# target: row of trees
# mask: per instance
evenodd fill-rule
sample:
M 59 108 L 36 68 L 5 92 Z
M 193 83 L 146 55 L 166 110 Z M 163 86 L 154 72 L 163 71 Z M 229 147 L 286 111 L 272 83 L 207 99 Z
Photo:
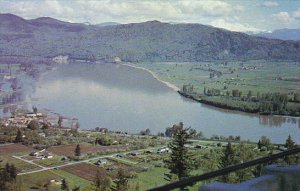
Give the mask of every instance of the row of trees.
M 289 97 L 288 94 L 282 93 L 268 93 L 260 94 L 258 91 L 255 97 L 251 90 L 243 97 L 243 92 L 237 89 L 235 89 L 230 92 L 227 89 L 225 96 L 224 101 L 220 100 L 221 101 L 210 101 L 209 97 L 208 99 L 203 98 L 203 102 L 209 104 L 214 105 L 219 107 L 223 107 L 231 109 L 235 109 L 248 112 L 258 112 L 268 114 L 275 114 L 292 115 L 296 116 L 300 115 L 300 108 L 294 108 L 288 107 L 288 102 L 300 102 L 300 93 L 294 93 L 294 98 Z M 209 96 L 221 96 L 222 94 L 219 89 L 209 88 L 204 87 L 204 95 Z

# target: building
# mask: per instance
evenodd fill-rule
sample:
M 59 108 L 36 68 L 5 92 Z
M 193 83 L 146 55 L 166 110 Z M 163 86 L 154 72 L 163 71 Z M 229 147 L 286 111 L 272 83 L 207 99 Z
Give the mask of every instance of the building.
M 94 164 L 97 165 L 103 165 L 107 164 L 107 159 L 100 159 Z

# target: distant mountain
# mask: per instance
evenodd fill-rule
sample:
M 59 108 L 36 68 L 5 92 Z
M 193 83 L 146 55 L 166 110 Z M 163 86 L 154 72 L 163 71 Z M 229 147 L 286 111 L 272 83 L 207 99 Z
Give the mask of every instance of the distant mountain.
M 96 26 L 102 27 L 105 26 L 109 26 L 118 25 L 121 23 L 113 22 L 103 22 L 105 23 L 96 24 Z
M 26 20 L 22 18 L 12 14 L 0 14 L 0 33 L 8 33 L 12 32 L 12 33 L 16 32 L 20 32 L 29 33 L 36 29 L 34 26 L 30 25 L 29 21 Z
M 268 38 L 274 39 L 289 40 L 300 40 L 300 29 L 279 29 L 269 33 L 263 33 L 255 34 L 255 36 L 258 36 Z
M 296 60 L 300 61 L 300 41 L 285 41 L 252 36 L 243 33 L 235 32 L 199 24 L 174 24 L 164 23 L 157 21 L 151 21 L 140 23 L 110 25 L 103 27 L 92 25 L 65 22 L 47 17 L 30 20 L 26 20 L 14 15 L 8 14 L 0 14 L 0 56 L 7 56 L 12 55 L 32 57 L 53 57 L 59 55 L 68 55 L 72 58 L 77 59 L 110 60 L 111 58 L 118 57 L 122 60 L 127 61 L 201 61 L 224 60 L 241 60 L 258 59 L 281 60 Z

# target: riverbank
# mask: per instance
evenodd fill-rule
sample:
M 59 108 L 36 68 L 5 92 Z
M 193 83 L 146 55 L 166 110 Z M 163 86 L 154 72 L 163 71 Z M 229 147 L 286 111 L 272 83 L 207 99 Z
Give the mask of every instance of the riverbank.
M 217 62 L 213 64 L 208 62 L 186 63 L 170 63 L 158 62 L 144 63 L 142 62 L 135 64 L 139 67 L 152 71 L 161 79 L 173 84 L 178 87 L 185 85 L 190 85 L 193 90 L 191 95 L 184 96 L 201 103 L 219 108 L 248 113 L 253 113 L 263 115 L 269 115 L 300 116 L 300 104 L 296 95 L 300 95 L 299 81 L 285 81 L 282 79 L 288 79 L 288 76 L 296 76 L 295 73 L 300 71 L 300 67 L 291 63 L 278 63 L 255 61 L 248 61 L 241 63 L 230 62 L 225 65 Z M 285 71 L 286 75 L 277 74 L 278 71 Z M 232 95 L 232 92 L 238 92 L 240 95 Z M 208 96 L 204 96 L 204 91 L 207 91 Z M 284 76 L 279 79 L 278 76 Z M 201 97 L 199 101 L 199 94 Z
M 213 97 L 209 97 L 205 96 L 201 97 L 202 96 L 198 96 L 198 98 L 193 95 L 187 94 L 181 91 L 177 91 L 180 95 L 186 98 L 194 100 L 194 101 L 208 105 L 219 108 L 224 109 L 241 112 L 252 114 L 263 115 L 283 116 L 292 117 L 299 117 L 299 113 L 292 114 L 294 113 L 277 113 L 270 111 L 268 112 L 260 111 L 260 106 L 259 102 L 249 102 L 238 100 L 227 100 L 226 102 L 221 100 L 221 98 L 216 98 L 220 100 L 218 101 L 214 100 L 210 100 L 207 98 L 213 99 Z M 292 107 L 289 104 L 288 107 Z
M 129 64 L 121 63 L 121 65 L 127 66 L 138 69 L 145 71 L 151 74 L 153 77 L 154 78 L 164 84 L 168 87 L 175 91 L 180 91 L 180 88 L 173 84 L 169 82 L 159 79 L 159 77 L 152 71 L 146 68 L 138 66 L 131 65 Z

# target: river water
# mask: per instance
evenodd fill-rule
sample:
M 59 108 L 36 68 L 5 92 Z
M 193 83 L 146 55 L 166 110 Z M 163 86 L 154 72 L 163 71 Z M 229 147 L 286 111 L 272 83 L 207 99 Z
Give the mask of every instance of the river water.
M 137 133 L 149 127 L 152 133 L 165 132 L 166 127 L 169 127 L 176 123 L 182 121 L 186 127 L 190 126 L 198 131 L 202 131 L 207 138 L 214 134 L 225 136 L 233 135 L 235 136 L 240 135 L 243 140 L 258 141 L 262 135 L 266 135 L 275 143 L 283 143 L 290 133 L 294 140 L 300 140 L 300 119 L 287 117 L 275 116 L 261 116 L 219 109 L 195 102 L 182 97 L 176 92 L 157 80 L 149 73 L 145 71 L 127 66 L 111 64 L 99 64 L 73 63 L 60 66 L 42 76 L 38 82 L 32 93 L 28 95 L 28 100 L 35 100 L 31 103 L 41 109 L 51 110 L 61 114 L 79 119 L 81 129 L 93 129 L 96 127 L 104 127 L 110 130 L 120 131 L 124 131 L 132 133 Z

